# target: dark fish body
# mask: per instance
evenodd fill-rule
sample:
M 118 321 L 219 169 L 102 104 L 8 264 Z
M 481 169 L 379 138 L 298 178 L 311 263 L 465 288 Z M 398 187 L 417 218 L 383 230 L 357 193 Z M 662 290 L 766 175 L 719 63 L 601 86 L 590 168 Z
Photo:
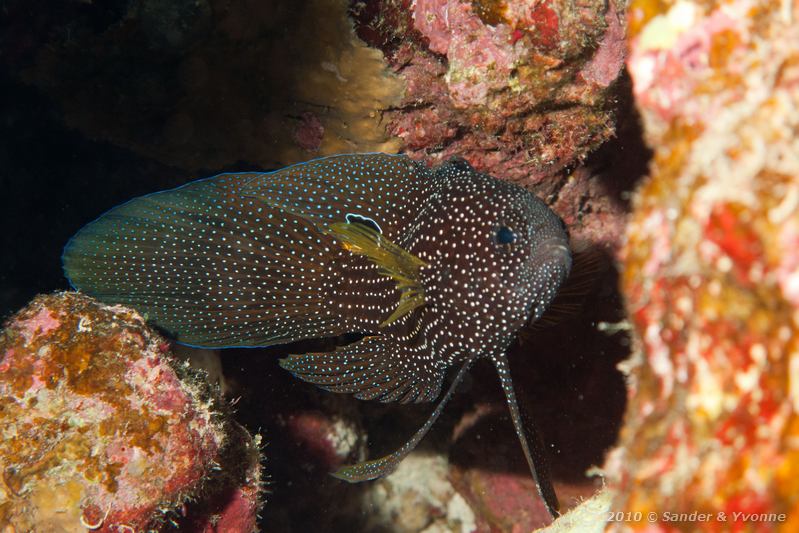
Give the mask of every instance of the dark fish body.
M 224 174 L 132 200 L 110 211 L 81 230 L 64 248 L 64 272 L 74 287 L 105 302 L 131 305 L 184 344 L 206 347 L 265 346 L 353 332 L 366 333 L 366 338 L 334 352 L 291 355 L 280 363 L 298 377 L 331 391 L 353 393 L 359 398 L 406 402 L 432 401 L 440 395 L 446 370 L 455 364 L 461 371 L 427 423 L 401 450 L 389 456 L 343 469 L 337 476 L 353 481 L 387 475 L 431 426 L 469 365 L 478 357 L 489 357 L 496 365 L 525 454 L 550 512 L 556 513 L 557 499 L 526 439 L 514 398 L 505 351 L 522 325 L 541 316 L 572 267 L 568 238 L 562 222 L 544 203 L 524 189 L 477 172 L 459 159 L 431 169 L 402 156 L 359 154 L 323 158 L 269 173 Z

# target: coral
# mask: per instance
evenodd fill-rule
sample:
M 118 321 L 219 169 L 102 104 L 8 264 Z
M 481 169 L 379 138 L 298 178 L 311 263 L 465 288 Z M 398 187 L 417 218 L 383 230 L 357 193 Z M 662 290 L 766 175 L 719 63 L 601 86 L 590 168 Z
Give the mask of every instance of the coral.
M 141 316 L 121 306 L 107 307 L 77 293 L 62 293 L 38 297 L 8 321 L 0 337 L 0 426 L 4 435 L 0 444 L 0 525 L 18 530 L 57 531 L 111 531 L 155 529 L 178 518 L 176 513 L 188 498 L 198 495 L 206 479 L 231 447 L 223 418 L 214 410 L 217 403 L 213 390 L 184 365 L 174 365 L 167 351 L 168 343 L 146 326 Z M 256 482 L 245 486 L 252 501 L 257 501 L 258 476 L 251 472 Z M 251 531 L 254 527 L 254 511 L 247 527 L 231 531 Z M 250 442 L 239 433 L 236 442 Z
M 642 0 L 631 3 L 631 53 L 628 66 L 633 78 L 635 97 L 644 122 L 646 139 L 655 152 L 649 177 L 637 193 L 624 247 L 622 284 L 641 354 L 631 363 L 630 404 L 620 446 L 606 465 L 615 494 L 613 510 L 654 514 L 654 520 L 613 524 L 615 530 L 678 531 L 796 531 L 799 527 L 799 493 L 796 474 L 799 457 L 799 303 L 796 292 L 799 260 L 799 89 L 799 4 L 793 2 L 681 0 L 664 2 Z M 690 513 L 708 513 L 710 518 L 700 523 L 692 521 Z M 665 513 L 687 513 L 673 522 Z
M 311 460 L 320 468 L 327 472 L 335 471 L 353 458 L 365 459 L 357 426 L 344 416 L 330 415 L 318 410 L 308 410 L 289 414 L 284 417 L 285 428 L 289 435 L 302 450 L 302 454 L 306 460 Z
M 514 0 L 416 0 L 408 7 L 404 0 L 383 0 L 374 8 L 355 9 L 358 34 L 371 44 L 382 48 L 396 74 L 405 81 L 406 91 L 399 108 L 387 111 L 388 131 L 402 140 L 407 153 L 435 164 L 454 155 L 465 157 L 479 170 L 535 187 L 569 165 L 574 165 L 613 134 L 612 114 L 607 92 L 623 66 L 624 46 L 623 4 L 619 2 L 589 1 L 578 7 L 571 2 Z
M 587 1 L 583 12 L 562 1 L 388 1 L 352 2 L 358 32 L 371 47 L 353 36 L 344 0 L 254 2 L 250 0 L 72 2 L 54 7 L 44 0 L 11 1 L 0 34 L 4 50 L 0 63 L 64 114 L 52 113 L 75 133 L 99 141 L 84 148 L 84 164 L 73 175 L 75 198 L 99 198 L 98 189 L 115 191 L 102 202 L 111 205 L 136 191 L 178 185 L 190 174 L 227 169 L 270 168 L 335 152 L 404 150 L 432 163 L 459 154 L 489 173 L 526 184 L 564 216 L 572 233 L 609 246 L 618 245 L 626 205 L 608 192 L 609 180 L 593 167 L 566 172 L 613 132 L 614 81 L 622 64 L 624 23 L 621 1 Z M 389 450 L 416 429 L 432 407 L 397 407 L 381 420 L 381 407 L 330 396 L 289 381 L 273 362 L 286 352 L 260 353 L 241 365 L 252 378 L 215 379 L 243 397 L 237 418 L 251 428 L 265 427 L 275 460 L 268 465 L 274 484 L 273 503 L 264 510 L 265 522 L 272 530 L 331 530 L 376 516 L 374 530 L 388 529 L 392 514 L 412 492 L 385 484 L 345 485 L 327 476 L 333 465 L 363 458 L 368 434 L 370 457 Z M 559 392 L 543 400 L 536 394 L 518 395 L 529 406 L 544 406 L 555 396 L 555 412 L 541 430 L 549 445 L 581 468 L 590 465 L 616 427 L 602 410 L 619 391 L 599 379 L 574 379 L 575 367 L 595 370 L 595 360 L 613 360 L 592 342 L 582 348 L 584 359 L 563 356 L 563 339 L 581 337 L 597 341 L 586 317 L 584 330 L 562 329 L 516 354 L 519 385 Z M 460 472 L 481 483 L 480 475 L 500 477 L 516 490 L 514 513 L 524 514 L 536 500 L 525 469 L 503 465 L 500 472 L 450 460 L 450 475 L 463 496 L 447 491 L 437 504 L 421 498 L 406 522 L 417 521 L 422 508 L 437 515 L 429 526 L 459 530 L 468 520 L 442 519 L 452 508 L 467 515 L 481 509 L 480 495 L 457 482 Z M 485 456 L 496 452 L 484 443 L 508 442 L 504 456 L 519 454 L 514 430 L 507 425 L 490 433 L 457 439 L 451 450 L 470 445 Z M 216 499 L 208 524 L 222 515 L 248 499 Z M 548 366 L 541 358 L 561 362 L 548 386 L 545 371 L 537 378 L 523 368 Z M 101 147 L 122 147 L 123 162 L 101 165 Z M 7 128 L 20 138 L 32 138 L 23 116 Z M 451 458 L 449 441 L 426 452 L 440 459 Z M 225 374 L 245 355 L 224 351 Z M 190 524 L 199 528 L 201 507 L 188 505 Z M 573 456 L 574 441 L 590 442 L 591 451 Z M 442 428 L 428 438 L 446 440 L 450 434 L 444 415 Z M 387 491 L 385 497 L 370 496 L 371 507 L 357 507 L 372 490 Z M 73 161 L 75 149 L 63 149 L 64 155 L 41 159 Z M 493 372 L 483 380 L 491 393 L 499 393 Z M 451 12 L 454 27 L 428 15 Z M 574 479 L 557 484 L 567 507 L 572 493 L 563 487 Z M 477 512 L 475 527 L 491 527 Z M 593 391 L 577 401 L 578 386 Z M 309 504 L 324 511 L 310 517 Z M 623 163 L 630 155 L 619 150 L 616 155 Z M 470 394 L 478 403 L 485 389 Z M 42 206 L 38 192 L 30 205 Z M 572 473 L 583 489 L 581 473 Z M 65 179 L 60 171 L 44 173 Z
M 262 487 L 259 446 L 261 441 L 259 436 L 252 437 L 242 426 L 232 422 L 227 425 L 227 442 L 219 461 L 219 466 L 206 478 L 202 491 L 185 508 L 185 516 L 179 522 L 179 530 L 186 533 L 215 533 L 219 532 L 244 533 L 255 531 L 261 505 Z
M 10 53 L 0 56 L 14 77 L 32 85 L 56 104 L 69 128 L 174 168 L 164 185 L 172 186 L 190 176 L 219 170 L 268 169 L 333 153 L 401 151 L 432 164 L 453 157 L 465 157 L 480 171 L 523 184 L 557 207 L 576 233 L 612 247 L 618 247 L 625 207 L 607 193 L 603 177 L 587 171 L 570 172 L 615 132 L 616 83 L 624 58 L 624 1 L 595 0 L 577 3 L 563 0 L 423 0 L 256 2 L 248 0 L 204 0 L 200 2 L 149 0 L 107 3 L 67 3 L 56 11 L 43 0 L 15 1 L 0 34 Z
M 57 17 L 69 36 L 47 31 L 11 57 L 20 76 L 54 98 L 64 111 L 66 123 L 88 134 L 191 171 L 223 167 L 244 161 L 268 168 L 308 159 L 309 154 L 366 151 L 403 151 L 434 164 L 456 155 L 466 157 L 477 169 L 533 186 L 579 161 L 614 133 L 611 88 L 623 65 L 623 1 L 590 0 L 579 5 L 563 0 L 443 0 L 352 2 L 357 31 L 370 47 L 353 35 L 345 0 L 317 0 L 304 4 L 213 0 L 169 3 L 158 0 L 136 0 L 121 12 L 99 4 Z M 20 17 L 18 24 L 10 23 L 11 33 L 32 24 Z
M 63 111 L 65 123 L 92 138 L 101 139 L 189 172 L 227 167 L 242 161 L 263 168 L 277 168 L 320 154 L 398 150 L 399 142 L 389 138 L 382 121 L 382 111 L 399 103 L 403 84 L 391 74 L 380 52 L 364 45 L 354 34 L 347 16 L 347 0 L 316 0 L 301 3 L 212 0 L 193 1 L 137 0 L 113 3 L 89 3 L 54 13 L 46 1 L 39 11 L 30 7 L 11 10 L 8 35 L 26 34 L 23 41 L 9 43 L 21 50 L 4 58 L 14 62 L 15 74 L 53 98 Z
M 309 152 L 315 152 L 319 151 L 322 142 L 324 138 L 324 126 L 318 117 L 314 114 L 310 112 L 304 112 L 301 116 L 299 124 L 295 128 L 293 135 L 297 145 Z
M 440 455 L 430 455 L 417 451 L 408 455 L 400 464 L 393 474 L 373 484 L 365 496 L 365 506 L 376 508 L 377 512 L 369 518 L 369 529 L 377 531 L 387 528 L 397 533 L 426 532 L 439 532 L 468 533 L 476 530 L 475 515 L 464 499 L 453 487 L 448 478 L 448 467 L 446 458 Z
M 472 469 L 462 470 L 456 467 L 453 471 L 453 481 L 458 490 L 472 507 L 479 518 L 480 527 L 477 531 L 483 532 L 494 531 L 531 531 L 550 523 L 551 517 L 541 502 L 533 497 L 537 490 L 533 481 L 525 478 L 512 471 L 484 469 Z
M 208 382 L 218 388 L 222 395 L 227 395 L 229 388 L 225 380 L 219 350 L 190 347 L 184 345 L 176 344 L 171 347 L 172 354 L 177 358 L 185 361 L 193 368 L 201 370 L 205 373 L 206 378 Z

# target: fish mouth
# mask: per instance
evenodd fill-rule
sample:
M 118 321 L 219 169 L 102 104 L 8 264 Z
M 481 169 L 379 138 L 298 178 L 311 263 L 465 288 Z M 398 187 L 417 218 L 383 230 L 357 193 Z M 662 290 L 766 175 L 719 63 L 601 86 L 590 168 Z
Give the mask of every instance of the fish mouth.
M 546 285 L 553 285 L 556 293 L 560 286 L 570 273 L 572 265 L 571 249 L 563 239 L 556 235 L 545 240 L 538 245 L 531 259 L 531 269 L 535 272 L 545 271 Z M 539 291 L 532 290 L 528 287 L 524 287 L 528 292 L 532 292 L 526 304 L 523 324 L 529 324 L 542 316 L 551 302 L 548 298 L 545 302 L 541 297 L 546 287 Z
M 572 256 L 570 247 L 560 237 L 552 237 L 542 242 L 538 247 L 534 256 L 536 264 L 557 264 L 565 267 L 567 275 L 571 269 L 572 263 Z

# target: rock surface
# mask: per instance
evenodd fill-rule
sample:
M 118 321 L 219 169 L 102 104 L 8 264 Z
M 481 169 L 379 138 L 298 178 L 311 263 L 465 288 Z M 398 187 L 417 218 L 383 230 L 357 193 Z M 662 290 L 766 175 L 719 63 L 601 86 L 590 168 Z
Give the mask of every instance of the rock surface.
M 631 51 L 628 67 L 634 82 L 634 95 L 644 123 L 646 141 L 655 149 L 649 177 L 637 193 L 624 247 L 622 286 L 640 349 L 638 358 L 631 363 L 630 404 L 620 446 L 606 466 L 612 477 L 613 510 L 654 514 L 655 520 L 611 524 L 613 530 L 680 531 L 708 530 L 795 531 L 799 526 L 798 454 L 799 392 L 799 147 L 799 3 L 766 3 L 744 0 L 726 2 L 681 0 L 666 2 L 633 1 L 630 7 Z M 691 512 L 708 513 L 711 518 L 696 524 Z M 667 513 L 686 513 L 684 518 L 670 521 Z
M 4 435 L 0 444 L 0 525 L 18 531 L 80 531 L 86 529 L 103 532 L 167 528 L 179 522 L 187 500 L 205 495 L 222 498 L 217 489 L 207 490 L 204 485 L 215 471 L 233 467 L 224 460 L 233 450 L 248 449 L 249 461 L 242 462 L 246 475 L 226 473 L 231 485 L 247 494 L 247 501 L 238 512 L 239 532 L 254 531 L 260 486 L 258 446 L 244 429 L 234 432 L 218 410 L 216 392 L 199 376 L 171 358 L 166 341 L 147 327 L 139 314 L 122 306 L 105 306 L 75 292 L 40 296 L 8 321 L 0 337 L 0 426 Z M 205 508 L 190 515 L 200 523 L 208 523 L 212 518 Z M 230 513 L 221 509 L 212 520 L 224 519 Z

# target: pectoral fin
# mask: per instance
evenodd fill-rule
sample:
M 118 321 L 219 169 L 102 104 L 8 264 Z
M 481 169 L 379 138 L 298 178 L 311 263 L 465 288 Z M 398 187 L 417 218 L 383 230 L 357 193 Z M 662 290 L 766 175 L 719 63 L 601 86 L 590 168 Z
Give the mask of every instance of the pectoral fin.
M 381 273 L 394 279 L 401 294 L 399 302 L 394 312 L 385 320 L 381 323 L 381 327 L 387 326 L 425 303 L 424 290 L 420 281 L 420 269 L 427 265 L 422 260 L 392 242 L 372 227 L 358 223 L 335 223 L 328 226 L 326 232 L 338 239 L 344 248 L 353 253 L 364 256 L 372 262 L 380 267 Z
M 330 353 L 313 353 L 290 356 L 280 360 L 280 365 L 298 378 L 332 392 L 353 394 L 359 399 L 406 403 L 432 401 L 440 394 L 443 372 L 425 353 L 396 343 L 392 338 L 385 336 L 370 336 Z
M 526 460 L 540 496 L 550 514 L 556 519 L 559 515 L 559 503 L 549 475 L 549 468 L 540 438 L 535 431 L 533 426 L 524 424 L 520 412 L 510 374 L 507 358 L 503 355 L 496 355 L 491 358 L 496 367 L 511 416 L 511 419 L 520 442 Z

